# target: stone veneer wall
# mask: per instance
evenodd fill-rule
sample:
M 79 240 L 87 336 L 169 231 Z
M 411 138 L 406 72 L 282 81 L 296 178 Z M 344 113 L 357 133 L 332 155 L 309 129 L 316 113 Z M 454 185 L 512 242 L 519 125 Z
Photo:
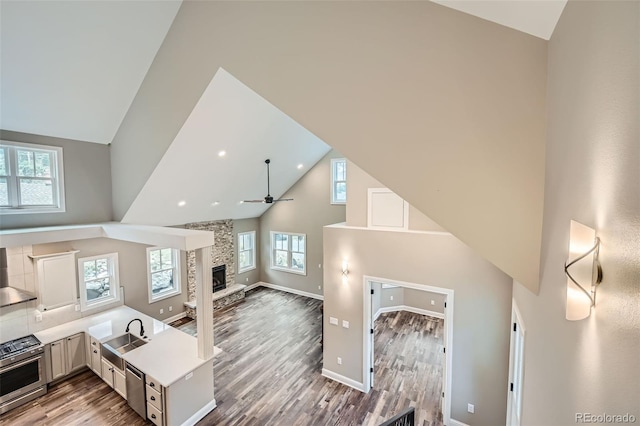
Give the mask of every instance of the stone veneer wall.
M 214 231 L 214 243 L 212 252 L 211 267 L 226 264 L 226 285 L 229 286 L 235 283 L 235 248 L 233 234 L 233 221 L 231 219 L 218 221 L 191 223 L 185 225 L 186 229 Z M 196 270 L 196 264 L 195 251 L 187 251 L 187 257 L 188 289 L 188 300 L 195 300 Z M 207 283 L 211 287 L 212 283 Z

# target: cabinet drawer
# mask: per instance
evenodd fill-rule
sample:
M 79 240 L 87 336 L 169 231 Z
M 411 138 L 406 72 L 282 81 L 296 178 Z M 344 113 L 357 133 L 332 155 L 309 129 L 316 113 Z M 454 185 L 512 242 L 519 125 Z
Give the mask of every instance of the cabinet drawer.
M 149 403 L 147 403 L 147 415 L 148 419 L 158 426 L 163 426 L 163 419 L 162 412 L 156 408 L 156 407 Z
M 161 393 L 152 388 L 148 385 L 146 387 L 146 394 L 147 402 L 155 406 L 158 410 L 162 411 L 162 398 Z
M 161 386 L 157 380 L 152 377 L 148 375 L 145 376 L 145 381 L 148 386 L 158 392 L 162 392 Z

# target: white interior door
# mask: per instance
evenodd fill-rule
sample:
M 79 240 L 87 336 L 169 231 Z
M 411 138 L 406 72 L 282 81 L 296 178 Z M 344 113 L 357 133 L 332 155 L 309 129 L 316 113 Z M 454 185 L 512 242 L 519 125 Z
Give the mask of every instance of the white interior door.
M 512 315 L 512 332 L 510 350 L 509 382 L 508 397 L 507 426 L 518 426 L 521 424 L 522 404 L 522 390 L 524 366 L 524 353 L 525 327 L 514 300 L 513 302 Z

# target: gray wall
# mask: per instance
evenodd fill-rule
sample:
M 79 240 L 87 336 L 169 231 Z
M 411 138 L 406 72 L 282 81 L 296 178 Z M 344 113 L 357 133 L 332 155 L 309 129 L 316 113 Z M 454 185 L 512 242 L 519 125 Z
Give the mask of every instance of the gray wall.
M 422 211 L 527 286 L 537 289 L 544 180 L 546 41 L 430 2 L 189 2 L 183 3 L 112 143 L 114 218 L 120 220 L 177 133 L 217 70 L 220 66 Z
M 470 425 L 495 425 L 504 424 L 506 413 L 512 284 L 511 279 L 452 235 L 380 231 L 334 226 L 324 227 L 324 303 L 325 323 L 323 367 L 358 382 L 362 382 L 363 342 L 364 337 L 363 323 L 364 275 L 453 289 L 454 295 L 452 390 L 452 418 Z M 349 259 L 350 272 L 346 284 L 342 281 L 341 265 L 344 258 Z M 330 325 L 328 321 L 330 316 L 350 322 L 350 329 Z M 467 403 L 475 404 L 475 414 L 467 413 Z M 337 364 L 337 357 L 342 357 L 342 365 Z
M 96 255 L 117 252 L 118 256 L 120 285 L 124 288 L 125 304 L 130 307 L 157 319 L 162 320 L 176 315 L 184 311 L 184 303 L 187 299 L 187 276 L 185 252 L 181 252 L 181 283 L 182 293 L 178 295 L 149 304 L 148 299 L 148 283 L 146 263 L 146 249 L 148 245 L 134 243 L 104 238 L 78 240 L 65 242 L 34 245 L 32 250 L 35 255 L 54 253 L 70 250 L 80 250 L 76 255 L 76 259 Z M 169 306 L 173 306 L 173 311 L 169 312 Z M 160 309 L 164 309 L 164 313 L 160 315 Z
M 444 304 L 446 300 L 446 295 L 426 291 L 403 287 L 399 286 L 394 288 L 380 288 L 380 297 L 379 308 L 393 307 L 402 305 L 428 311 L 444 314 Z M 372 307 L 374 314 L 377 310 Z M 434 302 L 433 306 L 430 301 Z M 390 299 L 393 295 L 393 300 Z
M 575 413 L 631 414 L 640 419 L 640 133 L 638 118 L 640 114 L 640 3 L 620 1 L 569 1 L 549 43 L 547 162 L 540 292 L 537 297 L 518 283 L 514 284 L 514 298 L 523 316 L 526 329 L 522 425 L 575 425 Z M 602 242 L 600 253 L 604 277 L 597 294 L 597 305 L 588 319 L 572 322 L 565 320 L 566 280 L 562 266 L 568 256 L 570 220 L 576 220 L 595 229 Z
M 10 141 L 54 146 L 63 148 L 63 160 L 64 170 L 66 211 L 61 213 L 53 213 L 13 215 L 1 215 L 0 220 L 1 229 L 6 229 L 105 222 L 112 220 L 110 146 L 105 145 L 65 139 L 0 130 L 0 139 Z
M 315 294 L 323 294 L 323 280 L 322 269 L 317 266 L 323 264 L 323 236 L 322 227 L 329 224 L 345 222 L 345 205 L 331 205 L 330 200 L 330 166 L 331 158 L 342 158 L 340 154 L 332 150 L 302 177 L 288 192 L 284 194 L 282 198 L 295 198 L 292 202 L 276 203 L 265 212 L 260 218 L 260 264 L 261 268 L 260 277 L 261 281 Z M 302 275 L 280 271 L 270 269 L 270 231 L 279 231 L 306 234 L 306 246 L 307 254 L 306 275 Z
M 236 269 L 238 262 L 238 233 L 252 231 L 256 231 L 256 248 L 256 268 L 252 270 L 242 273 L 240 273 L 236 270 L 235 282 L 239 284 L 251 285 L 260 281 L 260 275 L 261 267 L 260 263 L 261 259 L 260 242 L 260 222 L 259 218 L 252 218 L 248 219 L 233 220 L 233 235 L 235 247 L 234 254 L 236 258 Z

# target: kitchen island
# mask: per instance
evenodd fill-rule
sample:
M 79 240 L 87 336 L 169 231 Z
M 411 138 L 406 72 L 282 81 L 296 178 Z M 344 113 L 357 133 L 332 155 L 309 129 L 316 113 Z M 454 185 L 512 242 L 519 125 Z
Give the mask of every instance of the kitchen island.
M 119 307 L 73 321 L 35 333 L 51 355 L 51 346 L 84 332 L 85 364 L 101 377 L 121 395 L 127 399 L 135 397 L 126 393 L 131 384 L 125 384 L 125 373 L 100 355 L 100 346 L 105 342 L 124 334 L 127 326 L 133 319 L 140 319 L 144 328 L 143 345 L 120 355 L 125 362 L 145 374 L 144 384 L 146 403 L 146 417 L 159 426 L 168 425 L 193 425 L 215 407 L 213 387 L 213 358 L 205 359 L 198 358 L 197 339 L 164 323 L 124 305 Z M 130 334 L 140 335 L 140 322 L 136 321 L 130 325 Z

